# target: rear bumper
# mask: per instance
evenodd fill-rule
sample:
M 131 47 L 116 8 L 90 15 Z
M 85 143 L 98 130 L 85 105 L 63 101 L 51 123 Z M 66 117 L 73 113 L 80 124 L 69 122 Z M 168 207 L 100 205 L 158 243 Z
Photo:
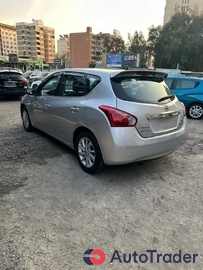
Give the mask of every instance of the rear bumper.
M 149 138 L 142 138 L 137 132 L 135 128 L 111 128 L 111 136 L 107 136 L 112 139 L 104 140 L 100 140 L 100 145 L 103 157 L 104 163 L 108 165 L 117 165 L 126 164 L 134 162 L 158 158 L 165 156 L 173 152 L 180 146 L 186 142 L 187 136 L 187 122 L 186 117 L 181 129 L 175 132 L 165 135 L 158 136 Z
M 0 89 L 0 96 L 4 96 L 19 95 L 24 95 L 26 93 L 26 89 L 18 88 L 14 88 L 12 89 Z

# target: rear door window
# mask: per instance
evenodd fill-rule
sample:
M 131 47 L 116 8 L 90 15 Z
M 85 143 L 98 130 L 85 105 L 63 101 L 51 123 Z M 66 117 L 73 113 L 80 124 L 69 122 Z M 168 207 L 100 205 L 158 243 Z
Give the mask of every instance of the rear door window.
M 175 89 L 187 89 L 196 88 L 199 84 L 199 82 L 194 80 L 187 80 L 177 79 Z
M 130 77 L 126 78 L 119 77 L 117 78 L 112 78 L 111 81 L 114 93 L 118 98 L 123 100 L 130 101 L 146 103 L 160 103 L 160 99 L 168 96 L 168 100 L 167 98 L 162 101 L 165 102 L 169 102 L 175 98 L 175 97 L 165 82 L 157 78 Z
M 89 92 L 97 85 L 98 85 L 101 80 L 102 79 L 98 76 L 94 75 L 89 75 L 88 73 L 87 78 L 87 92 Z
M 84 75 L 78 73 L 78 74 L 65 73 L 63 76 L 61 86 L 61 95 L 64 96 L 81 96 L 85 95 L 85 80 Z

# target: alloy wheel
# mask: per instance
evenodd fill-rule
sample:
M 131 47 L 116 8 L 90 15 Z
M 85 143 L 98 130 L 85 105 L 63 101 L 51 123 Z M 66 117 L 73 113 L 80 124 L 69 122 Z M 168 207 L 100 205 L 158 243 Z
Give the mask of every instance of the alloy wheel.
M 196 105 L 192 105 L 189 109 L 189 113 L 188 111 L 190 117 L 194 119 L 200 119 L 203 115 L 203 107 L 201 105 L 195 104 Z
M 90 168 L 94 165 L 96 156 L 96 154 L 94 146 L 90 139 L 86 138 L 88 137 L 83 137 L 79 140 L 78 147 L 78 155 L 81 162 L 86 168 Z

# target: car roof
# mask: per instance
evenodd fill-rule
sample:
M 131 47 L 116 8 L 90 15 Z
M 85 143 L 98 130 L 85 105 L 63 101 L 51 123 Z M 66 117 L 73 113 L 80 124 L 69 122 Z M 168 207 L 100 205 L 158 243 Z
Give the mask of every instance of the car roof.
M 142 70 L 138 69 L 134 70 L 116 69 L 95 68 L 67 68 L 65 69 L 64 69 L 56 71 L 57 72 L 78 72 L 100 76 L 104 76 L 115 77 L 119 75 L 119 74 L 125 76 L 129 75 L 129 76 L 137 73 L 137 75 L 146 73 L 146 74 L 159 77 L 164 78 L 168 75 L 167 74 L 163 72 L 158 72 L 154 70 Z M 55 73 L 54 71 L 53 73 Z
M 20 73 L 20 71 L 11 69 L 12 70 L 8 69 L 9 70 L 4 69 L 6 70 L 0 70 L 0 73 L 9 73 L 7 72 L 11 73 L 15 73 L 23 75 L 21 71 Z
M 0 72 L 3 71 L 8 71 L 6 72 L 10 71 L 9 72 L 13 71 L 16 72 L 16 71 L 22 74 L 24 73 L 18 68 L 8 67 L 0 67 Z
M 103 75 L 110 74 L 108 75 L 114 74 L 112 75 L 116 74 L 115 75 L 125 70 L 119 69 L 113 69 L 91 68 L 67 68 L 59 71 L 77 72 L 85 73 L 89 73 L 97 75 Z
M 192 80 L 198 80 L 202 81 L 203 79 L 203 78 L 190 76 L 167 76 L 167 78 L 172 79 L 177 79 Z

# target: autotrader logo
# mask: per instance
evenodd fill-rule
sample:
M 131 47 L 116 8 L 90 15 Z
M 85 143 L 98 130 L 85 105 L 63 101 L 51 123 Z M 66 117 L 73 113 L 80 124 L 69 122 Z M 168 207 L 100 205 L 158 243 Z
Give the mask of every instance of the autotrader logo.
M 89 249 L 84 252 L 84 256 L 83 259 L 86 264 L 91 265 L 99 265 L 103 264 L 106 258 L 106 255 L 103 250 L 99 249 Z

